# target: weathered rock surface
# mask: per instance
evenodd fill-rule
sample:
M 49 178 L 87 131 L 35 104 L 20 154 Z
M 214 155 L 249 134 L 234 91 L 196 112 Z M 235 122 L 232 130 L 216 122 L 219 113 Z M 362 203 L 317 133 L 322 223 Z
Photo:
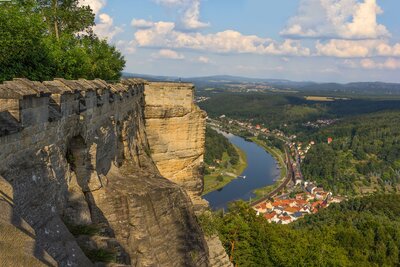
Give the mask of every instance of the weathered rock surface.
M 163 176 L 180 185 L 188 192 L 197 213 L 203 213 L 208 204 L 200 196 L 203 190 L 203 177 L 201 171 L 205 150 L 205 123 L 206 114 L 194 104 L 194 88 L 193 84 L 183 83 L 164 83 L 151 83 L 146 85 L 145 94 L 146 107 L 145 108 L 146 128 L 152 157 L 160 172 Z M 217 236 L 205 238 L 209 249 L 210 266 L 228 267 L 232 265 L 218 237 Z
M 158 125 L 169 134 L 159 136 L 164 144 L 149 148 L 144 121 L 144 81 L 132 80 L 112 85 L 100 80 L 90 81 L 68 81 L 60 79 L 51 82 L 35 83 L 25 80 L 18 80 L 0 85 L 0 178 L 3 182 L 0 186 L 1 195 L 6 195 L 0 205 L 8 205 L 0 224 L 0 244 L 9 244 L 9 236 L 3 234 L 3 229 L 14 229 L 22 242 L 12 244 L 18 247 L 21 257 L 11 259 L 15 266 L 32 266 L 44 264 L 52 266 L 83 266 L 102 265 L 102 259 L 87 258 L 91 252 L 102 249 L 114 254 L 117 264 L 137 266 L 209 266 L 209 257 L 207 244 L 194 214 L 193 208 L 185 189 L 198 196 L 203 185 L 198 171 L 204 151 L 204 114 L 192 104 L 192 89 L 174 99 L 182 104 L 160 111 L 161 102 L 155 104 L 153 125 Z M 100 231 L 91 236 L 81 230 L 85 227 L 96 227 Z M 171 128 L 179 127 L 182 133 L 177 139 Z M 160 84 L 153 92 L 150 86 L 147 96 L 152 93 L 156 94 L 163 88 Z M 162 177 L 160 173 L 174 174 L 170 178 L 175 183 Z M 0 254 L 0 262 L 9 262 L 10 258 Z M 169 120 L 167 124 L 163 123 L 159 111 Z M 31 265 L 25 264 L 25 254 Z M 161 150 L 169 152 L 163 157 Z M 151 157 L 152 148 L 157 152 Z M 156 137 L 152 135 L 153 144 Z
M 193 101 L 194 97 L 194 88 L 192 84 L 182 83 L 151 83 L 146 85 L 145 96 L 146 105 L 145 112 L 147 136 L 148 138 L 152 157 L 162 175 L 186 189 L 195 202 L 200 200 L 199 197 L 203 189 L 203 180 L 201 172 L 205 149 L 205 122 L 206 114 L 195 105 Z
M 213 236 L 211 237 L 206 237 L 206 240 L 209 250 L 210 266 L 217 267 L 232 267 L 233 265 L 230 261 L 228 256 L 218 236 Z

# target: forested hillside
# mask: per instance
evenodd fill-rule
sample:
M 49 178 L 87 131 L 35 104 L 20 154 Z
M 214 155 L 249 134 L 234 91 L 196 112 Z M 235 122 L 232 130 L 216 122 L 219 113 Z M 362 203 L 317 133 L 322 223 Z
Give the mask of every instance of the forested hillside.
M 249 93 L 205 93 L 210 99 L 204 102 L 199 103 L 200 107 L 206 111 L 210 117 L 217 117 L 224 114 L 230 118 L 245 120 L 252 119 L 253 123 L 263 124 L 267 127 L 273 129 L 277 128 L 283 130 L 287 133 L 298 133 L 299 130 L 309 132 L 310 129 L 302 127 L 302 123 L 319 119 L 333 119 L 359 115 L 386 110 L 396 110 L 400 111 L 400 100 L 392 99 L 391 100 L 375 98 L 353 99 L 330 101 L 310 101 L 305 99 L 304 95 L 298 94 Z
M 226 137 L 209 127 L 206 127 L 206 151 L 204 159 L 205 163 L 209 165 L 215 165 L 217 161 L 221 161 L 224 153 L 227 153 L 230 158 L 230 164 L 234 165 L 238 163 L 239 156 L 236 150 Z
M 386 191 L 398 191 L 400 180 L 400 112 L 383 112 L 367 115 L 352 117 L 346 119 L 326 128 L 320 130 L 312 136 L 306 137 L 311 140 L 315 140 L 317 144 L 310 150 L 306 157 L 302 166 L 303 174 L 307 179 L 316 181 L 324 187 L 332 190 L 336 193 L 367 193 L 375 190 Z M 326 141 L 329 136 L 334 140 L 329 146 Z
M 12 0 L 10 1 L 0 1 L 0 82 L 17 78 L 26 78 L 37 81 L 50 80 L 56 77 L 71 79 L 85 78 L 90 79 L 100 78 L 106 80 L 115 80 L 120 78 L 121 72 L 125 65 L 125 61 L 122 55 L 114 46 L 110 46 L 106 40 L 101 40 L 93 33 L 92 28 L 95 24 L 95 16 L 89 6 L 80 6 L 78 0 L 62 0 L 54 1 L 48 0 L 32 1 Z
M 239 202 L 232 205 L 229 213 L 202 217 L 202 224 L 209 234 L 218 233 L 226 249 L 236 266 L 364 266 L 398 266 L 400 246 L 400 195 L 378 195 L 364 198 L 351 200 L 340 204 L 335 204 L 315 215 L 308 216 L 291 225 L 270 224 L 263 217 L 259 216 L 245 203 Z

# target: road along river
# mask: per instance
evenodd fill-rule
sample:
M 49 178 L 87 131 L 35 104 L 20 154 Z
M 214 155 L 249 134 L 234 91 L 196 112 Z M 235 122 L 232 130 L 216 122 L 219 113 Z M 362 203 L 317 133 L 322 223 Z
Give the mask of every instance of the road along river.
M 228 203 L 239 199 L 247 201 L 255 197 L 253 192 L 255 189 L 274 184 L 276 180 L 280 177 L 280 170 L 278 167 L 277 161 L 261 147 L 254 143 L 247 141 L 243 138 L 234 135 L 220 132 L 229 139 L 229 141 L 241 149 L 246 153 L 248 166 L 239 177 L 220 189 L 209 193 L 203 196 L 210 204 L 211 208 L 215 210 L 220 209 L 227 209 Z

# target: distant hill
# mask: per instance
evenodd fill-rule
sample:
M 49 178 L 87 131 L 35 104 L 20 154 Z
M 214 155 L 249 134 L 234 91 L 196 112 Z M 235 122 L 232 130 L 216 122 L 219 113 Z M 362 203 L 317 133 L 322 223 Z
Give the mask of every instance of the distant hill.
M 162 76 L 128 73 L 123 73 L 123 77 L 133 77 L 142 78 L 151 81 L 171 81 L 176 82 L 180 81 L 185 82 L 193 82 L 199 90 L 211 87 L 229 90 L 234 85 L 245 85 L 248 87 L 255 85 L 260 85 L 273 87 L 279 89 L 294 89 L 298 91 L 311 92 L 332 93 L 337 92 L 350 94 L 383 95 L 400 95 L 400 83 L 368 82 L 356 82 L 344 84 L 338 83 L 318 83 L 310 81 L 293 81 L 282 79 L 272 79 L 252 78 L 236 76 L 224 75 L 182 78 L 174 76 Z

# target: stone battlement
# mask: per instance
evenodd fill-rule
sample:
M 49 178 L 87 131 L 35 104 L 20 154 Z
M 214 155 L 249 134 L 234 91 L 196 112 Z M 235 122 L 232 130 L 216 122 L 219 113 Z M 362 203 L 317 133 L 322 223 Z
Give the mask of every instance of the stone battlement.
M 128 79 L 116 84 L 111 84 L 99 79 L 90 81 L 85 79 L 75 80 L 56 79 L 52 81 L 39 82 L 35 82 L 25 79 L 16 79 L 0 84 L 0 136 L 10 135 L 18 132 L 27 127 L 38 125 L 43 123 L 56 121 L 71 115 L 78 115 L 83 112 L 105 105 L 109 105 L 114 102 L 120 102 L 137 95 L 143 95 L 145 85 L 147 81 L 140 79 Z

